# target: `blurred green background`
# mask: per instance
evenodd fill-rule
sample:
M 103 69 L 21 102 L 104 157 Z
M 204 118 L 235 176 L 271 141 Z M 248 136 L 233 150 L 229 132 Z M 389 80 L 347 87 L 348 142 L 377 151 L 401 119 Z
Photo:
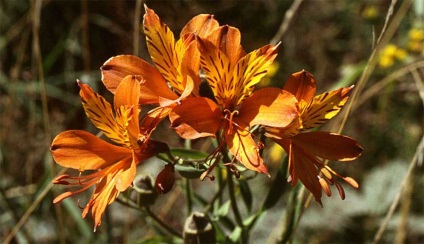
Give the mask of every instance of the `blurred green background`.
M 388 25 L 386 44 L 374 58 L 375 68 L 367 63 L 384 24 L 391 1 L 305 0 L 294 13 L 287 30 L 280 39 L 282 44 L 272 73 L 258 86 L 282 87 L 290 74 L 305 69 L 316 76 L 318 93 L 339 87 L 357 84 L 365 67 L 373 67 L 364 89 L 359 95 L 348 118 L 343 134 L 355 138 L 365 148 L 362 157 L 350 163 L 331 163 L 332 167 L 341 174 L 355 178 L 361 186 L 357 191 L 346 186 L 347 198 L 343 201 L 337 196 L 323 198 L 324 209 L 314 202 L 305 210 L 296 232 L 292 239 L 295 243 L 356 243 L 371 242 L 399 191 L 402 182 L 407 181 L 399 204 L 382 237 L 382 242 L 424 243 L 424 208 L 423 145 L 418 145 L 423 138 L 424 70 L 424 0 L 400 1 L 394 6 L 393 23 L 399 17 L 399 26 Z M 99 68 L 110 57 L 121 54 L 135 54 L 150 62 L 143 33 L 136 31 L 137 10 L 144 14 L 144 8 L 137 8 L 136 1 L 58 0 L 31 1 L 17 0 L 0 0 L 0 241 L 4 239 L 20 226 L 12 241 L 24 243 L 69 242 L 85 241 L 97 243 L 110 242 L 144 242 L 155 235 L 155 229 L 144 215 L 115 203 L 109 207 L 101 227 L 93 234 L 91 218 L 81 219 L 78 198 L 84 204 L 90 193 L 83 194 L 53 206 L 52 199 L 65 189 L 49 183 L 62 168 L 54 164 L 48 149 L 55 135 L 69 129 L 82 129 L 97 133 L 84 114 L 78 94 L 76 79 L 88 84 L 111 101 L 112 97 L 102 85 Z M 218 0 L 214 1 L 152 1 L 143 2 L 153 9 L 178 37 L 181 29 L 189 19 L 200 13 L 212 13 L 220 24 L 228 24 L 241 29 L 243 49 L 249 52 L 273 41 L 286 13 L 294 1 L 279 0 L 231 1 Z M 282 197 L 257 225 L 252 234 L 251 243 L 275 243 L 288 197 Z M 153 211 L 180 231 L 184 222 L 179 213 L 185 209 L 180 190 L 177 186 L 173 191 L 160 197 Z M 260 176 L 250 183 L 254 198 L 260 198 L 262 190 L 273 180 Z M 160 133 L 160 127 L 154 138 L 170 142 L 170 146 L 184 146 L 174 133 Z M 279 167 L 279 151 L 266 151 L 266 161 L 272 173 Z M 213 186 L 210 181 L 194 181 L 197 192 Z M 337 130 L 342 118 L 341 115 L 323 129 Z M 416 164 L 409 178 L 405 179 L 410 164 Z M 407 11 L 402 14 L 398 9 L 407 4 Z M 421 156 L 412 160 L 417 150 Z M 285 187 L 290 188 L 289 183 L 281 182 Z

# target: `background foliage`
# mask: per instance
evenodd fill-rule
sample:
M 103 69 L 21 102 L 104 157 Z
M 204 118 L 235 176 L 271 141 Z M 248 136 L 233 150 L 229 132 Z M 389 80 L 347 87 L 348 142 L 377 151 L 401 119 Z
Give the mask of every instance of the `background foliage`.
M 356 84 L 365 78 L 364 86 L 352 107 L 343 133 L 357 139 L 365 149 L 363 155 L 356 161 L 333 166 L 340 173 L 358 179 L 360 190 L 347 189 L 347 199 L 343 201 L 336 196 L 323 198 L 324 209 L 313 201 L 303 213 L 299 222 L 291 233 L 291 240 L 298 242 L 368 242 L 373 240 L 379 228 L 384 227 L 383 241 L 424 242 L 424 223 L 423 130 L 424 80 L 423 37 L 410 35 L 413 30 L 424 30 L 424 3 L 420 0 L 400 1 L 393 5 L 390 1 L 306 0 L 295 11 L 287 30 L 281 38 L 282 44 L 275 68 L 276 72 L 262 81 L 263 85 L 282 87 L 287 77 L 292 73 L 304 69 L 314 74 L 320 91 Z M 0 0 L 0 239 L 4 240 L 9 237 L 18 242 L 39 242 L 66 241 L 119 242 L 166 241 L 157 237 L 162 231 L 146 215 L 115 202 L 109 209 L 101 227 L 93 234 L 91 218 L 81 219 L 77 201 L 84 204 L 87 196 L 66 200 L 54 207 L 51 200 L 64 189 L 50 184 L 61 169 L 53 163 L 49 150 L 52 138 L 60 132 L 69 129 L 82 129 L 97 133 L 84 114 L 78 94 L 77 79 L 89 84 L 103 96 L 112 98 L 101 83 L 99 68 L 109 57 L 120 54 L 135 54 L 149 61 L 144 35 L 136 30 L 137 6 L 136 1 L 59 0 L 29 1 Z M 186 22 L 198 13 L 212 13 L 221 24 L 228 24 L 241 29 L 243 47 L 249 52 L 273 40 L 292 1 L 259 0 L 255 1 L 182 1 L 145 1 L 177 35 Z M 276 202 L 257 222 L 251 233 L 251 243 L 276 242 L 283 227 L 292 188 L 284 181 L 280 181 L 285 194 L 274 198 Z M 159 196 L 151 211 L 180 232 L 183 227 L 187 203 L 184 197 L 184 179 L 178 176 L 177 186 L 168 194 Z M 264 189 L 269 189 L 274 179 L 259 175 L 255 179 L 244 182 L 236 182 L 240 193 L 246 183 L 251 191 L 251 208 L 256 209 L 265 198 Z M 384 45 L 373 55 L 374 46 L 385 22 L 390 6 L 395 6 L 382 44 L 390 44 L 395 48 L 384 52 Z M 276 148 L 264 152 L 273 178 L 280 166 L 282 152 Z M 211 181 L 193 180 L 192 186 L 200 199 L 208 198 L 214 185 Z M 158 129 L 153 138 L 169 142 L 172 147 L 184 147 L 184 143 L 175 134 L 163 133 Z M 387 223 L 383 221 L 399 193 L 401 203 Z M 154 177 L 161 168 L 152 160 L 139 170 L 149 170 Z M 337 131 L 344 115 L 339 115 L 338 119 L 324 129 Z M 222 204 L 217 214 L 227 215 L 226 205 Z M 192 147 L 200 149 L 203 141 L 192 141 Z M 242 213 L 248 213 L 250 207 L 246 206 Z M 368 70 L 368 78 L 362 75 Z M 403 5 L 408 11 L 401 12 Z M 400 25 L 391 25 L 397 20 Z

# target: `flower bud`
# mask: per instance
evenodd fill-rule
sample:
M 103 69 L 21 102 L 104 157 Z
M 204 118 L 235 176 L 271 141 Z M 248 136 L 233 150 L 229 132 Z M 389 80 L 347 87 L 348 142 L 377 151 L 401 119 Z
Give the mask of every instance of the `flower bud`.
M 147 206 L 152 205 L 155 201 L 158 195 L 154 189 L 153 186 L 153 178 L 149 175 L 138 175 L 135 177 L 134 184 L 134 190 L 138 193 L 137 197 L 137 201 L 140 206 Z
M 216 243 L 215 232 L 214 226 L 212 224 L 208 216 L 203 213 L 197 212 L 193 212 L 186 220 L 184 226 L 184 234 L 183 232 L 184 243 L 189 244 L 196 243 Z
M 175 169 L 173 164 L 167 164 L 163 170 L 157 176 L 155 184 L 156 192 L 160 194 L 164 194 L 168 192 L 173 188 L 175 180 L 174 173 Z

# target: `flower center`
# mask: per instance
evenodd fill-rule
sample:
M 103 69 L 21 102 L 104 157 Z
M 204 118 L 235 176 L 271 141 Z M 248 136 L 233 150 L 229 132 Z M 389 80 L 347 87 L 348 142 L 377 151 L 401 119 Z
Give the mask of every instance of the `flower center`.
M 228 130 L 231 135 L 233 132 L 233 126 L 237 126 L 237 124 L 233 121 L 234 115 L 238 115 L 239 113 L 239 111 L 238 110 L 230 111 L 229 109 L 225 109 L 224 112 L 225 113 L 224 118 L 229 122 L 229 126 Z

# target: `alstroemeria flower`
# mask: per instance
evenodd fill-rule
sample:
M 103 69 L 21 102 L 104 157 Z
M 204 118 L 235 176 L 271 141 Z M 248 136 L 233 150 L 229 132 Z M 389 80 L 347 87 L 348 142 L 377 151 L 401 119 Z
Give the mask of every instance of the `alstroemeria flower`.
M 163 23 L 153 10 L 145 7 L 146 11 L 143 21 L 148 51 L 156 68 L 145 61 L 133 55 L 121 55 L 110 58 L 101 68 L 102 74 L 102 80 L 108 90 L 114 93 L 118 85 L 125 76 L 130 75 L 139 75 L 143 77 L 144 81 L 140 87 L 140 104 L 160 104 L 161 106 L 149 112 L 149 115 L 143 123 L 148 125 L 157 123 L 167 116 L 171 108 L 181 100 L 190 95 L 199 95 L 199 86 L 201 81 L 199 75 L 200 59 L 200 55 L 195 42 L 195 35 L 200 36 L 205 36 L 218 27 L 218 22 L 210 14 L 201 14 L 191 19 L 181 31 L 179 40 L 175 40 L 174 35 L 167 25 Z
M 252 93 L 254 86 L 266 73 L 277 54 L 278 46 L 268 45 L 246 54 L 240 44 L 240 33 L 238 29 L 230 26 L 221 26 L 205 38 L 197 37 L 198 47 L 201 54 L 201 66 L 206 74 L 206 78 L 217 102 L 205 97 L 189 97 L 181 101 L 180 105 L 174 107 L 170 114 L 172 126 L 182 138 L 191 139 L 208 136 L 215 136 L 220 129 L 223 129 L 219 133 L 232 155 L 248 169 L 267 174 L 268 172 L 259 153 L 261 146 L 255 141 L 250 132 L 250 127 L 260 124 L 277 127 L 287 126 L 297 115 L 296 99 L 289 92 L 274 88 L 266 88 L 258 90 Z
M 336 161 L 350 161 L 359 157 L 362 151 L 362 147 L 352 138 L 335 133 L 318 131 L 304 132 L 306 130 L 314 128 L 323 124 L 337 114 L 345 104 L 353 87 L 342 88 L 315 96 L 316 90 L 315 78 L 309 73 L 305 71 L 301 71 L 292 75 L 288 80 L 283 89 L 293 94 L 299 102 L 299 116 L 294 120 L 290 126 L 283 128 L 266 127 L 266 135 L 271 138 L 285 149 L 289 156 L 289 182 L 294 186 L 299 179 L 314 196 L 316 201 L 321 202 L 322 188 L 329 197 L 332 194 L 328 183 L 335 184 L 342 199 L 345 197 L 343 187 L 332 178 L 334 174 L 355 188 L 360 187 L 353 178 L 341 176 L 324 163 L 321 159 L 326 159 Z
M 82 215 L 85 218 L 91 208 L 94 221 L 94 231 L 101 223 L 101 218 L 107 206 L 113 202 L 118 197 L 119 193 L 124 191 L 131 185 L 136 173 L 136 166 L 148 158 L 157 154 L 163 149 L 163 143 L 148 140 L 149 135 L 139 129 L 139 117 L 140 110 L 138 106 L 141 77 L 131 76 L 126 76 L 116 89 L 114 102 L 115 116 L 113 115 L 112 106 L 102 97 L 96 93 L 86 84 L 78 83 L 80 87 L 80 94 L 85 112 L 95 126 L 102 131 L 105 135 L 119 146 L 113 145 L 85 131 L 79 130 L 72 130 L 61 133 L 52 141 L 51 150 L 54 159 L 60 166 L 80 170 L 80 176 L 61 175 L 52 182 L 58 184 L 77 186 L 82 187 L 75 191 L 68 191 L 56 197 L 53 202 L 57 203 L 68 197 L 89 189 L 92 185 L 96 187 L 89 201 L 84 208 Z M 95 171 L 87 175 L 81 175 L 86 170 Z

